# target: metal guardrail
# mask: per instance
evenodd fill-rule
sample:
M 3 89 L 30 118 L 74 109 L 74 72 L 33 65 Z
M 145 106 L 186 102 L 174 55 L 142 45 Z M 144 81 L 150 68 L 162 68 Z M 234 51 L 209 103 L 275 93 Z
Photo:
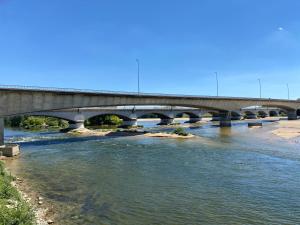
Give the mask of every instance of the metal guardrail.
M 268 101 L 279 101 L 296 102 L 300 100 L 297 100 L 278 99 L 266 98 L 261 98 L 239 97 L 233 97 L 219 96 L 197 95 L 174 94 L 150 93 L 137 92 L 115 91 L 100 90 L 86 89 L 67 88 L 47 87 L 32 86 L 12 85 L 1 85 L 0 83 L 0 89 L 15 90 L 22 90 L 43 91 L 61 92 L 72 93 L 76 93 L 97 94 L 109 94 L 130 95 L 150 96 L 167 97 L 177 97 L 198 98 L 213 98 L 222 99 L 243 100 Z
M 0 84 L 0 89 L 6 89 L 11 90 L 9 89 L 19 90 L 23 90 L 42 91 L 48 91 L 63 92 L 90 93 L 109 94 L 123 94 L 132 95 L 151 96 L 172 96 L 176 97 L 180 96 L 193 97 L 215 97 L 213 96 L 201 96 L 189 95 L 179 94 L 181 95 L 176 94 L 172 94 L 152 93 L 147 93 L 139 92 L 141 93 L 136 92 L 118 91 L 99 90 L 87 89 L 66 88 L 48 87 L 32 86 L 12 85 L 6 85 Z

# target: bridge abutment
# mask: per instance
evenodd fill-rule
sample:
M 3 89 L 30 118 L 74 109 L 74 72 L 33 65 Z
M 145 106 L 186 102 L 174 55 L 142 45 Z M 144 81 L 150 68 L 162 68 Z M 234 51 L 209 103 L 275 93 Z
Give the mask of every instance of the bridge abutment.
M 287 112 L 288 120 L 297 120 L 298 116 L 297 118 L 297 111 L 296 110 L 292 110 Z
M 228 111 L 223 111 L 219 113 L 220 123 L 220 127 L 231 127 L 231 113 Z

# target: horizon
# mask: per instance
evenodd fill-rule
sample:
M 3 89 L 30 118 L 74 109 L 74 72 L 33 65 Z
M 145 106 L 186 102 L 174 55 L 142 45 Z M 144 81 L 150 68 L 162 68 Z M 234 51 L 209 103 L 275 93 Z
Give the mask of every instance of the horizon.
M 262 98 L 288 99 L 287 84 L 289 85 L 291 100 L 299 98 L 300 69 L 298 64 L 300 57 L 300 17 L 297 12 L 300 2 L 294 0 L 270 2 L 232 0 L 224 2 L 216 0 L 190 1 L 188 4 L 178 0 L 154 1 L 141 3 L 136 0 L 130 0 L 125 3 L 117 0 L 108 2 L 94 0 L 84 3 L 78 0 L 66 0 L 62 2 L 57 0 L 40 2 L 36 0 L 22 2 L 10 0 L 1 0 L 0 5 L 0 24 L 3 33 L 0 37 L 0 71 L 2 84 L 13 85 L 86 89 L 131 92 L 137 92 L 137 58 L 140 62 L 141 93 L 158 93 L 183 95 L 216 96 L 216 88 L 215 71 L 219 75 L 219 96 L 244 97 L 259 98 L 259 78 L 262 85 Z

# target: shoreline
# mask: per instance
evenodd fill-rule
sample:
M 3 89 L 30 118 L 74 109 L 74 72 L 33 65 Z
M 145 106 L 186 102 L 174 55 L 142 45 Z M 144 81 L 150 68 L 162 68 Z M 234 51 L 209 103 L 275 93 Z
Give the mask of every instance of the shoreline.
M 279 120 L 275 128 L 271 132 L 272 134 L 287 140 L 296 138 L 300 137 L 300 120 Z
M 20 195 L 22 200 L 27 203 L 30 208 L 34 214 L 35 218 L 34 219 L 37 225 L 43 225 L 54 224 L 54 221 L 56 213 L 54 211 L 54 206 L 52 205 L 48 202 L 44 201 L 45 200 L 39 192 L 34 190 L 27 179 L 18 177 L 14 171 L 12 170 L 12 166 L 8 164 L 10 164 L 13 160 L 18 160 L 18 157 L 15 157 L 11 158 L 7 158 L 0 160 L 3 164 L 7 173 L 12 175 L 15 179 L 11 181 L 11 185 L 17 190 Z M 57 223 L 55 222 L 55 224 L 59 224 Z

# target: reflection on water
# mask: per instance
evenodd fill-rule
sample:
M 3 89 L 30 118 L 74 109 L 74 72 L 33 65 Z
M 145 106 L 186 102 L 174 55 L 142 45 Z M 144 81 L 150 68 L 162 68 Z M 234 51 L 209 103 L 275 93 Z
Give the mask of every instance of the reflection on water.
M 159 224 L 169 225 L 196 224 L 300 224 L 300 161 L 299 144 L 292 142 L 284 142 L 270 135 L 270 125 L 260 129 L 248 129 L 245 124 L 239 124 L 230 128 L 220 128 L 210 125 L 188 130 L 200 137 L 188 140 L 159 139 L 139 137 L 105 138 L 96 138 L 83 141 L 70 141 L 66 136 L 56 133 L 44 134 L 40 135 L 50 139 L 59 137 L 64 139 L 54 142 L 45 142 L 37 145 L 28 143 L 22 146 L 23 153 L 19 160 L 12 161 L 18 174 L 32 181 L 33 187 L 42 192 L 47 199 L 55 203 L 63 213 L 59 219 L 62 224 L 120 224 L 124 225 Z M 37 134 L 10 131 L 9 136 L 27 137 L 32 136 L 36 138 Z

